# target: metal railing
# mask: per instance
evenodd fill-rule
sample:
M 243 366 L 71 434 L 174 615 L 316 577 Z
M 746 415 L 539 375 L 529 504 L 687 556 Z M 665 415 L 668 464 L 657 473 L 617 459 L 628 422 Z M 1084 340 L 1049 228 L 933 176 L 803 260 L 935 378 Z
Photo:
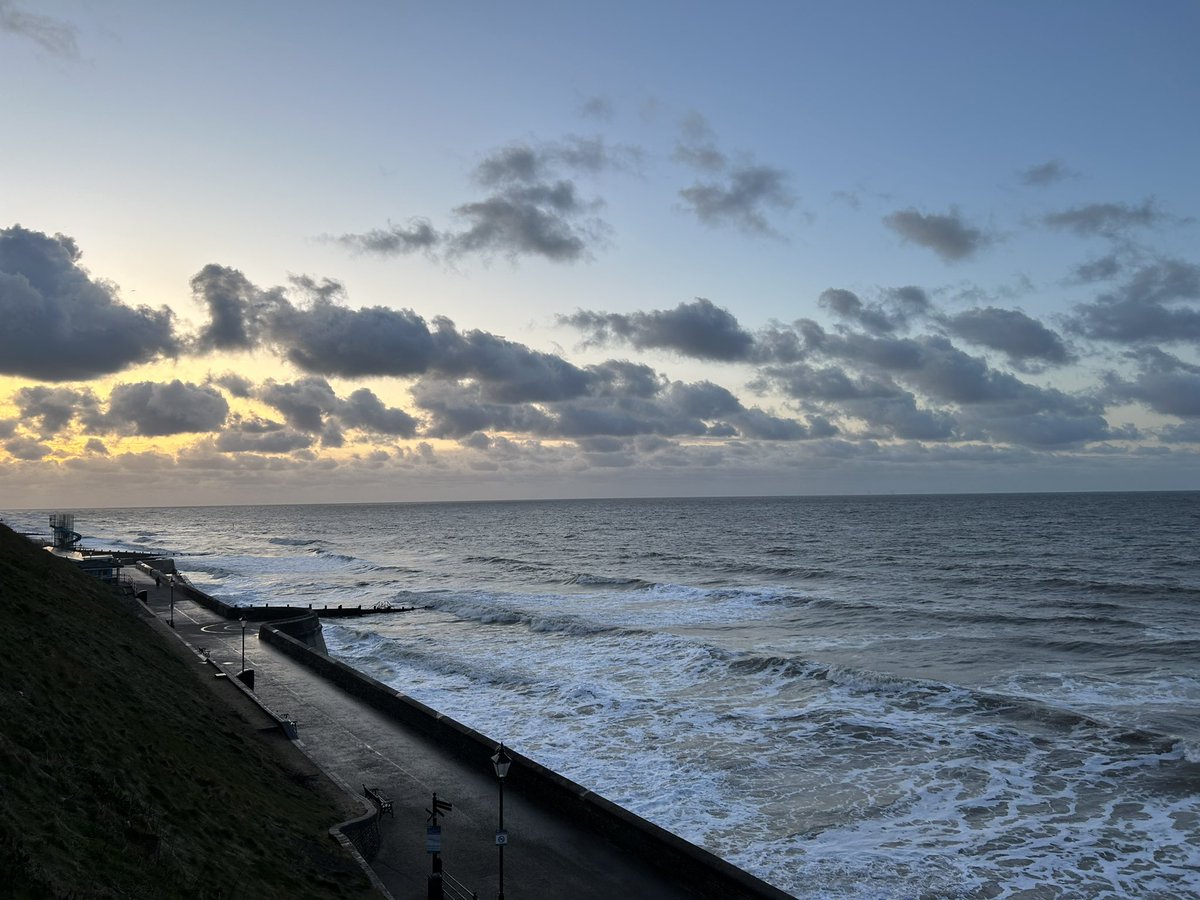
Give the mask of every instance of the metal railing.
M 445 895 L 453 898 L 453 900 L 478 900 L 478 894 L 468 888 L 443 869 L 442 874 L 443 891 Z

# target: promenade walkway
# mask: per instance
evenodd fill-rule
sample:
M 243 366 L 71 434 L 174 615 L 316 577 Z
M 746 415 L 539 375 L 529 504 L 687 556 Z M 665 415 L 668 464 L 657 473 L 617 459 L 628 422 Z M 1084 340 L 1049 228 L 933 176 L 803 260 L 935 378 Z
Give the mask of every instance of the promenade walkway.
M 381 817 L 381 848 L 371 864 L 385 886 L 399 900 L 425 897 L 430 858 L 426 851 L 426 813 L 434 793 L 454 808 L 439 820 L 443 835 L 443 869 L 481 898 L 493 899 L 498 893 L 498 851 L 494 841 L 498 809 L 498 781 L 490 769 L 471 771 L 425 739 L 393 721 L 257 639 L 258 623 L 246 622 L 244 636 L 245 667 L 255 671 L 255 692 L 275 713 L 288 715 L 297 722 L 299 739 L 310 758 L 328 774 L 361 796 L 362 785 L 381 788 L 394 802 L 394 817 Z M 504 797 L 504 824 L 510 839 L 504 851 L 504 895 L 509 900 L 557 898 L 679 898 L 705 896 L 680 886 L 668 875 L 639 858 L 631 857 L 593 832 L 549 809 L 533 805 L 511 789 Z M 243 625 L 224 619 L 175 593 L 174 630 L 195 648 L 206 648 L 213 661 L 233 677 L 242 667 Z M 170 616 L 171 590 L 166 584 L 156 587 L 151 577 L 133 570 L 137 590 L 147 590 L 149 607 L 164 621 Z

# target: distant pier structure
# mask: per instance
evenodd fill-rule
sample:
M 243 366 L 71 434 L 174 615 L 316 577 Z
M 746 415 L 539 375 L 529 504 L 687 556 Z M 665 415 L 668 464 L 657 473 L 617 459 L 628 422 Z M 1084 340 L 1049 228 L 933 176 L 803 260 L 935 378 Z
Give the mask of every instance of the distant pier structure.
M 81 535 L 74 530 L 74 513 L 59 512 L 50 514 L 49 523 L 52 535 L 52 546 L 57 550 L 74 550 L 81 539 Z

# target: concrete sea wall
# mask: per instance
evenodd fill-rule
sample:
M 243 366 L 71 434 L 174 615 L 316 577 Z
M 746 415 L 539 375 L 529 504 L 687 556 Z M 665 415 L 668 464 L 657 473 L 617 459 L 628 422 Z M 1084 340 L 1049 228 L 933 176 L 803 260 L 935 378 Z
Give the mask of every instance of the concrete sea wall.
M 785 900 L 791 896 L 538 763 L 510 750 L 514 762 L 506 783 L 513 789 L 601 834 L 622 849 L 670 872 L 679 882 L 695 887 L 702 895 L 729 898 Z M 319 651 L 288 632 L 303 634 L 312 626 L 297 622 L 264 623 L 259 632 L 261 639 L 387 715 L 436 742 L 446 752 L 487 771 L 497 742 L 404 694 Z

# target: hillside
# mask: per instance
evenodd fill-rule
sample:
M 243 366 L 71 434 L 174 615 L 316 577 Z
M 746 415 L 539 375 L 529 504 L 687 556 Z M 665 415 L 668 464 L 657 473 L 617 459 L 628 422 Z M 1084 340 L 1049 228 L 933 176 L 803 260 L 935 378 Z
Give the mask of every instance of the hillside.
M 144 622 L 126 600 L 0 525 L 0 883 L 10 889 L 4 896 L 265 898 L 269 897 L 368 897 L 368 880 L 330 838 L 326 829 L 352 813 L 319 787 L 304 786 L 266 742 L 201 680 L 200 671 Z

